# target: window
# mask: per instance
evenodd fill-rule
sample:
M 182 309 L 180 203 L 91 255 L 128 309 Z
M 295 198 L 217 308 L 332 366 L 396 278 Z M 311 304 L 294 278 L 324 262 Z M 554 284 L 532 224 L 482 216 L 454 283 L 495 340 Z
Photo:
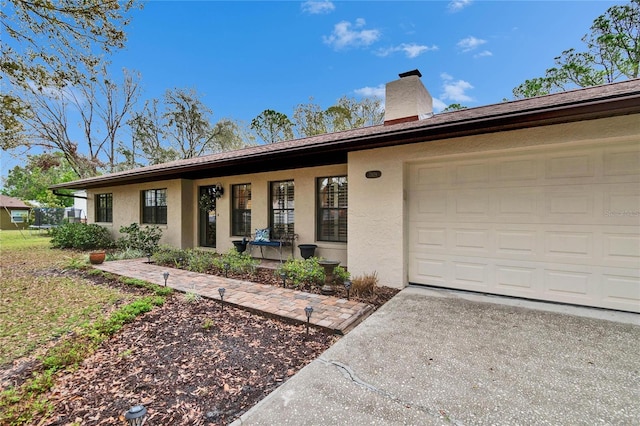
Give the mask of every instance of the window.
M 96 222 L 112 222 L 112 202 L 113 198 L 111 193 L 104 193 L 102 194 L 96 194 L 96 200 L 95 205 L 96 213 L 95 218 Z
M 11 221 L 13 223 L 22 223 L 26 222 L 26 219 L 28 215 L 28 211 L 24 210 L 12 210 L 10 211 Z
M 232 186 L 232 236 L 248 236 L 251 232 L 251 184 L 240 184 Z
M 331 177 L 319 178 L 317 181 L 317 238 L 319 241 L 342 242 L 347 242 L 347 228 L 348 188 L 346 175 L 337 177 Z
M 167 189 L 154 189 L 152 190 L 147 190 L 142 192 L 142 224 L 167 224 Z
M 294 180 L 285 181 L 271 182 L 270 193 L 271 202 L 270 221 L 270 226 L 272 230 L 272 238 L 277 239 L 283 238 L 284 234 L 294 235 Z

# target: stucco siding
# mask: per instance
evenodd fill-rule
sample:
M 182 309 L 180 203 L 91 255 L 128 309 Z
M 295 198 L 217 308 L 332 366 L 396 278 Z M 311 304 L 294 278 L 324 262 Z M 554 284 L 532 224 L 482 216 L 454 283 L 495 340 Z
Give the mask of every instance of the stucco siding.
M 406 247 L 408 229 L 405 220 L 407 214 L 406 203 L 406 172 L 408 164 L 435 157 L 451 158 L 472 153 L 483 153 L 499 156 L 506 150 L 511 152 L 544 149 L 544 145 L 565 144 L 582 145 L 624 142 L 640 142 L 640 121 L 636 115 L 626 116 L 512 131 L 469 137 L 353 152 L 349 154 L 349 243 L 348 262 L 350 272 L 355 275 L 376 271 L 381 284 L 399 288 L 406 286 L 408 281 Z M 370 170 L 379 170 L 382 174 L 379 179 L 365 179 L 365 173 Z
M 127 226 L 133 223 L 141 223 L 141 192 L 150 189 L 167 189 L 167 224 L 158 225 L 162 232 L 160 243 L 182 248 L 188 248 L 189 237 L 183 242 L 183 228 L 192 226 L 190 209 L 182 204 L 183 200 L 190 200 L 191 195 L 183 195 L 184 188 L 191 188 L 191 181 L 179 180 L 170 180 L 130 185 L 107 187 L 99 189 L 93 189 L 88 191 L 87 207 L 88 211 L 88 223 L 95 223 L 95 204 L 96 194 L 113 193 L 113 221 L 109 223 L 98 223 L 111 231 L 112 237 L 117 238 L 121 236 L 119 230 L 121 226 Z M 192 235 L 189 231 L 186 236 Z M 186 225 L 182 222 L 185 218 Z

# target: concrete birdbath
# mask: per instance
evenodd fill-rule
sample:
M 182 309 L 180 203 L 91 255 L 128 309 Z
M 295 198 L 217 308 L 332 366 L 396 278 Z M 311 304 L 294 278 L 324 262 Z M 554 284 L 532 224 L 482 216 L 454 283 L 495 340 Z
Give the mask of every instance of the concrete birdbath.
M 325 260 L 321 260 L 317 263 L 324 268 L 325 274 L 325 283 L 321 289 L 321 293 L 325 295 L 330 295 L 335 293 L 335 289 L 333 285 L 334 277 L 334 268 L 338 266 L 340 263 L 339 261 Z

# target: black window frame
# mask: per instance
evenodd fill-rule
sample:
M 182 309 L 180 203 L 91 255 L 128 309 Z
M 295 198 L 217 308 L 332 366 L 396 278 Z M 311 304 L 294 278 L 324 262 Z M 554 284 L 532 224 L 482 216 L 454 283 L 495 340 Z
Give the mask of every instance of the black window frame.
M 96 195 L 95 200 L 95 221 L 99 223 L 113 223 L 113 193 L 101 193 Z
M 141 223 L 151 225 L 167 225 L 167 219 L 168 199 L 167 201 L 168 192 L 166 188 L 161 188 L 159 189 L 142 190 L 141 195 L 142 210 L 141 215 Z
M 250 237 L 251 233 L 251 183 L 244 183 L 242 184 L 236 184 L 232 185 L 231 215 L 231 232 L 232 236 Z
M 320 177 L 316 179 L 316 240 L 321 241 L 330 242 L 347 243 L 348 207 L 348 177 L 345 175 L 333 176 Z M 333 189 L 328 188 L 337 186 L 337 192 Z
M 280 239 L 293 236 L 295 232 L 295 183 L 293 179 L 288 180 L 276 181 L 270 182 L 270 199 L 269 226 L 272 232 L 271 239 Z

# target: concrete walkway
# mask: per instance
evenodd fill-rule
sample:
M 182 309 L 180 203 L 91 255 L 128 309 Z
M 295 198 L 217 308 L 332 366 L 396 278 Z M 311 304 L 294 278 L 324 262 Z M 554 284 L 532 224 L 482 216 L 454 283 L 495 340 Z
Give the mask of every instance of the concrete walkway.
M 118 275 L 139 279 L 164 286 L 163 272 L 169 272 L 168 286 L 183 292 L 192 292 L 211 299 L 220 299 L 218 288 L 225 287 L 224 302 L 232 305 L 259 312 L 263 314 L 300 322 L 306 322 L 305 307 L 310 305 L 314 309 L 310 321 L 312 325 L 339 334 L 344 334 L 373 312 L 373 306 L 362 303 L 328 296 L 307 293 L 285 288 L 181 270 L 147 263 L 145 259 L 129 259 L 131 260 L 113 261 L 93 266 L 98 269 Z

